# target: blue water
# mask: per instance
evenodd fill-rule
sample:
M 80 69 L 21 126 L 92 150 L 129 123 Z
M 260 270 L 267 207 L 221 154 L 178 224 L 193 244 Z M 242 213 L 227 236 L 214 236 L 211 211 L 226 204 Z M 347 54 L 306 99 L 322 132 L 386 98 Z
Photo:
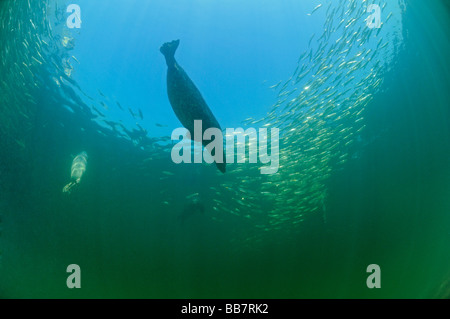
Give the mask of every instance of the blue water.
M 153 136 L 161 133 L 152 124 L 161 122 L 175 128 L 179 123 L 171 109 L 167 97 L 165 76 L 166 66 L 159 48 L 163 43 L 176 39 L 181 39 L 181 45 L 176 55 L 179 62 L 198 86 L 224 127 L 237 127 L 243 119 L 250 117 L 263 117 L 274 102 L 274 94 L 268 87 L 288 77 L 297 63 L 299 53 L 306 48 L 308 39 L 315 27 L 320 28 L 320 22 L 312 20 L 299 23 L 311 8 L 312 4 L 308 5 L 299 1 L 289 1 L 282 4 L 270 1 L 263 7 L 259 1 L 248 1 L 243 5 L 238 2 L 228 1 L 209 2 L 205 1 L 182 1 L 175 3 L 156 1 L 127 1 L 86 1 L 78 3 L 82 9 L 83 21 L 79 34 L 75 33 L 76 45 L 72 53 L 81 61 L 74 74 L 75 79 L 94 94 L 99 87 L 105 95 L 112 96 L 130 107 L 145 109 L 148 116 L 144 124 Z M 172 129 L 164 131 L 168 136 Z
M 372 1 L 381 8 L 381 29 L 371 29 L 365 24 L 367 1 L 208 1 L 204 0 L 148 1 L 76 1 L 81 9 L 81 28 L 69 29 L 66 24 L 68 3 L 52 0 L 39 2 L 6 0 L 0 3 L 1 36 L 0 102 L 0 298 L 448 298 L 450 294 L 450 162 L 449 29 L 450 9 L 445 1 Z M 261 163 L 229 163 L 224 175 L 212 164 L 175 164 L 171 158 L 171 131 L 181 126 L 167 98 L 166 64 L 159 46 L 174 39 L 181 39 L 175 58 L 197 86 L 222 128 L 280 128 L 279 170 L 275 175 L 260 174 Z M 89 155 L 85 174 L 70 195 L 61 191 L 70 180 L 72 159 L 83 150 Z M 81 269 L 81 289 L 68 289 L 66 267 L 76 263 Z M 371 263 L 381 266 L 381 288 L 367 288 L 367 268 Z

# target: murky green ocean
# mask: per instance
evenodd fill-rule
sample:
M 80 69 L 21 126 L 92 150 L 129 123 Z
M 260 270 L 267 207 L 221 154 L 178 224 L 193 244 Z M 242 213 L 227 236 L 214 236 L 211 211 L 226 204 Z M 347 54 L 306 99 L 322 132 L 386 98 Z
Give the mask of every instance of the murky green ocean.
M 68 3 L 60 1 L 1 0 L 0 11 L 0 298 L 450 298 L 450 41 L 450 8 L 445 1 L 373 1 L 382 9 L 381 29 L 366 27 L 368 1 L 315 1 L 305 5 L 320 28 L 314 34 L 299 42 L 295 60 L 282 80 L 263 84 L 272 95 L 270 105 L 254 105 L 265 112 L 250 116 L 238 105 L 230 106 L 230 117 L 221 116 L 222 126 L 280 128 L 279 169 L 275 175 L 260 174 L 261 164 L 241 163 L 228 164 L 225 175 L 209 164 L 176 164 L 172 162 L 170 132 L 180 124 L 155 122 L 158 116 L 174 117 L 169 103 L 162 105 L 147 98 L 139 106 L 108 93 L 116 81 L 113 75 L 82 73 L 82 66 L 101 53 L 76 54 L 77 46 L 89 32 L 89 14 L 84 1 L 79 2 L 84 17 L 81 29 L 68 29 L 66 24 Z M 73 158 L 84 150 L 90 156 L 80 184 L 69 194 L 61 192 L 68 182 Z M 221 66 L 217 61 L 216 70 L 204 71 L 206 79 L 194 81 L 202 88 L 223 81 L 220 91 L 233 92 L 228 80 L 215 78 Z M 206 61 L 189 57 L 189 41 L 182 40 L 177 56 L 188 72 Z M 161 64 L 144 66 L 165 85 L 165 65 L 158 50 L 162 42 L 154 40 L 154 54 Z M 76 263 L 81 269 L 81 289 L 68 289 L 66 267 Z M 366 282 L 370 263 L 381 266 L 381 288 L 368 289 Z M 130 61 L 143 55 L 139 46 L 127 48 Z M 242 67 L 242 75 L 229 71 L 229 78 L 257 76 Z M 265 43 L 268 51 L 280 34 L 274 33 Z M 247 47 L 239 48 L 243 54 L 254 54 L 250 38 Z M 90 78 L 97 78 L 98 87 L 82 86 Z M 260 71 L 271 73 L 276 66 L 259 65 Z M 240 100 L 240 94 L 230 93 L 230 100 Z M 210 104 L 216 115 L 224 111 Z M 148 1 L 155 11 L 159 1 Z M 202 209 L 194 209 L 191 203 L 201 203 Z M 105 33 L 105 44 L 114 37 Z M 253 95 L 248 87 L 242 94 Z M 249 17 L 246 24 L 257 23 Z M 202 7 L 200 0 L 191 5 Z M 163 35 L 168 42 L 172 34 Z

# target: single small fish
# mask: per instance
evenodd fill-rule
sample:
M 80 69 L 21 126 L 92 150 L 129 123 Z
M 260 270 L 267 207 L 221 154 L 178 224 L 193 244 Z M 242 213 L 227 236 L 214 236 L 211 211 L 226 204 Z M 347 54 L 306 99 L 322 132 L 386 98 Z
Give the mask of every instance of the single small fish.
M 322 4 L 317 5 L 315 8 L 314 8 L 310 14 L 311 14 L 311 15 L 315 12 L 320 8 L 322 7 Z
M 76 57 L 74 56 L 71 57 L 74 59 L 79 65 L 80 63 Z

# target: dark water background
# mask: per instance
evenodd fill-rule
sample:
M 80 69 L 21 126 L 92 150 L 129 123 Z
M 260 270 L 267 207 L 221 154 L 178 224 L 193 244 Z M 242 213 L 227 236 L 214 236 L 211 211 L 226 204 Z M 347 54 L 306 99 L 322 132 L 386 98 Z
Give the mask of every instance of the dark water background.
M 125 140 L 95 132 L 99 128 L 80 113 L 69 115 L 49 100 L 50 91 L 35 89 L 32 94 L 38 106 L 26 135 L 24 149 L 14 143 L 13 132 L 1 139 L 0 176 L 1 233 L 0 296 L 6 298 L 144 297 L 149 298 L 407 298 L 450 297 L 450 79 L 449 8 L 436 1 L 407 1 L 403 22 L 404 48 L 397 56 L 380 89 L 367 108 L 360 142 L 353 144 L 350 158 L 338 169 L 334 170 L 327 182 L 326 222 L 321 214 L 309 216 L 292 231 L 263 232 L 254 240 L 253 220 L 234 215 L 221 216 L 219 221 L 211 219 L 213 193 L 209 187 L 220 185 L 226 177 L 203 165 L 190 170 L 172 163 L 168 152 L 146 164 L 147 154 Z M 89 155 L 88 169 L 79 188 L 69 196 L 61 193 L 62 186 L 66 184 L 73 154 L 84 149 Z M 201 194 L 206 207 L 205 215 L 194 215 L 182 224 L 178 217 L 186 203 L 185 196 L 196 191 Z M 73 263 L 81 265 L 82 289 L 69 290 L 66 286 L 66 266 Z M 367 289 L 365 268 L 372 262 L 381 266 L 381 289 Z M 170 179 L 157 179 L 161 171 L 173 172 Z M 238 180 L 228 182 L 240 186 Z

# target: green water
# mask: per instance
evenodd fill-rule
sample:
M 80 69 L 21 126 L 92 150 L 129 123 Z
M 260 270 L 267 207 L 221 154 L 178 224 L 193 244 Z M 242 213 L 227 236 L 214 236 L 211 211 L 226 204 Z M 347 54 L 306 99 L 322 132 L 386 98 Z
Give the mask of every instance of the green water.
M 4 298 L 448 298 L 450 294 L 450 77 L 449 8 L 438 1 L 406 1 L 402 21 L 403 42 L 389 42 L 396 51 L 388 69 L 373 73 L 384 80 L 378 89 L 372 81 L 363 88 L 373 93 L 364 105 L 355 103 L 355 113 L 364 107 L 364 129 L 355 134 L 350 145 L 330 146 L 345 137 L 337 134 L 346 126 L 358 130 L 361 126 L 353 114 L 331 123 L 313 122 L 305 138 L 287 135 L 280 145 L 281 166 L 279 176 L 263 177 L 251 166 L 234 164 L 224 176 L 205 164 L 189 168 L 173 164 L 166 149 L 155 146 L 153 138 L 145 141 L 144 152 L 130 142 L 106 131 L 102 134 L 82 107 L 69 114 L 60 107 L 72 94 L 55 85 L 51 77 L 65 69 L 48 71 L 51 52 L 62 58 L 67 54 L 55 38 L 55 48 L 42 50 L 44 66 L 30 62 L 30 73 L 20 65 L 24 58 L 23 44 L 14 41 L 16 35 L 3 28 L 1 36 L 2 72 L 1 98 L 0 215 L 0 296 Z M 27 2 L 1 1 L 0 8 L 2 23 L 8 26 L 23 22 L 22 35 L 34 39 L 31 27 L 25 31 Z M 72 157 L 82 150 L 89 154 L 88 168 L 80 186 L 69 197 L 60 191 L 69 180 Z M 205 206 L 205 214 L 195 214 L 182 223 L 179 218 L 191 195 L 198 193 Z M 66 266 L 77 263 L 81 269 L 81 289 L 67 289 Z M 367 289 L 368 264 L 379 264 L 381 271 L 381 289 Z M 268 116 L 265 122 L 301 128 L 300 122 L 287 123 L 277 114 Z M 319 146 L 313 156 L 303 151 L 315 143 Z M 329 132 L 322 140 L 322 128 Z M 83 94 L 73 85 L 74 94 Z M 38 26 L 38 34 L 48 33 Z M 292 144 L 298 138 L 300 147 Z

